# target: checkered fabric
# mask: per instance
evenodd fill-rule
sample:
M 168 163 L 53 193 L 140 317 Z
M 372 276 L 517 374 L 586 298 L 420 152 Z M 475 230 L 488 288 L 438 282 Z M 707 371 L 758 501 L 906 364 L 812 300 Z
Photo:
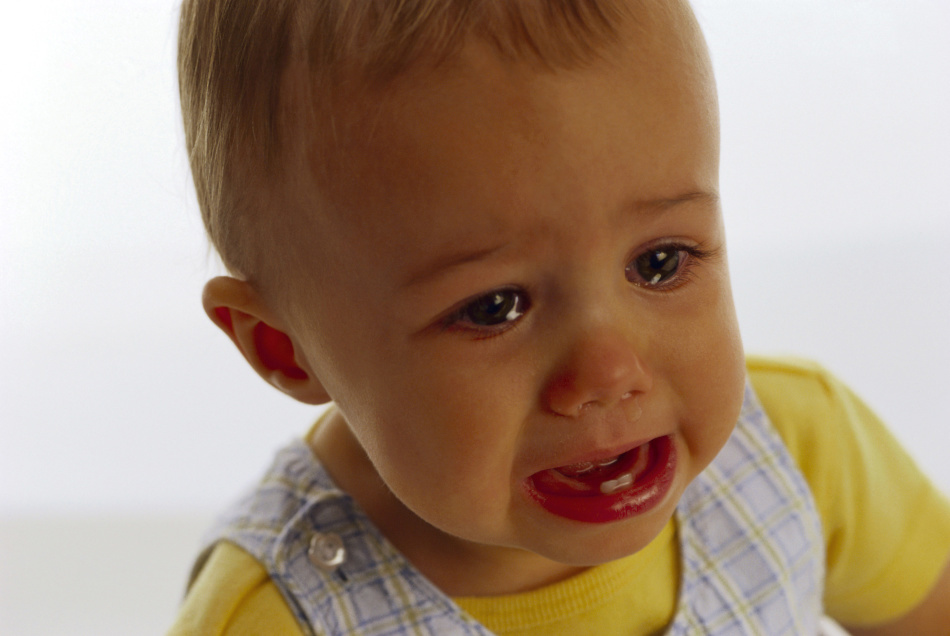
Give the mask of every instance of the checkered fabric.
M 678 509 L 683 571 L 678 611 L 668 633 L 675 635 L 817 634 L 821 609 L 823 546 L 818 516 L 806 483 L 755 398 L 750 387 L 736 431 L 713 464 L 688 487 Z M 440 636 L 490 636 L 489 632 L 437 589 L 387 541 L 350 496 L 338 489 L 304 443 L 299 441 L 280 452 L 269 472 L 255 490 L 233 507 L 211 534 L 213 541 L 229 540 L 262 562 L 307 633 L 325 635 L 359 634 L 369 636 L 423 635 Z M 315 533 L 338 535 L 346 549 L 346 559 L 334 572 L 317 567 L 308 557 L 308 547 Z
M 747 386 L 744 404 L 736 430 L 717 458 L 685 492 L 677 509 L 682 567 L 679 609 L 669 633 L 675 635 L 741 635 L 794 636 L 819 633 L 824 577 L 824 545 L 820 522 L 813 497 L 803 477 L 763 411 L 751 387 Z

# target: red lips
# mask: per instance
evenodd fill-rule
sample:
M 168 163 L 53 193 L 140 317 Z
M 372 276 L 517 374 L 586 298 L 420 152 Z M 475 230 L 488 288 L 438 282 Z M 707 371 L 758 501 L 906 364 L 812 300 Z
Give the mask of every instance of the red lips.
M 676 450 L 671 436 L 664 436 L 653 440 L 619 456 L 616 462 L 601 466 L 581 467 L 577 465 L 542 471 L 529 477 L 524 484 L 527 495 L 549 512 L 564 518 L 587 523 L 607 523 L 624 519 L 646 512 L 663 500 L 676 474 Z

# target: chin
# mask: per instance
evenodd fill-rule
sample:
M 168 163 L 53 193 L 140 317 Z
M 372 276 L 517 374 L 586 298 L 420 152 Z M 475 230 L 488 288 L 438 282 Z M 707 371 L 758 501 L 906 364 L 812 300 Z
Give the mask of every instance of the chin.
M 555 520 L 560 527 L 557 531 L 551 530 L 549 525 L 544 537 L 536 538 L 528 549 L 545 558 L 565 565 L 587 567 L 600 565 L 629 556 L 646 548 L 664 529 L 674 514 L 682 489 L 676 488 L 668 494 L 667 499 L 649 512 L 616 522 L 601 524 L 590 524 L 567 520 Z

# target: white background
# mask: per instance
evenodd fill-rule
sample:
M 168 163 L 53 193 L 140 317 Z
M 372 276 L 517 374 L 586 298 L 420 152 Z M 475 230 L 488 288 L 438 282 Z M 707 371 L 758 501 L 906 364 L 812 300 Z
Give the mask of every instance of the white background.
M 172 619 L 199 532 L 212 514 L 260 472 L 276 447 L 308 426 L 315 413 L 276 393 L 256 377 L 199 309 L 200 287 L 217 269 L 205 246 L 183 149 L 174 72 L 176 7 L 168 2 L 38 0 L 6 8 L 0 27 L 0 69 L 5 87 L 0 106 L 0 513 L 0 634 L 160 634 Z M 722 183 L 734 284 L 747 350 L 816 357 L 860 391 L 944 490 L 950 490 L 948 395 L 950 391 L 950 284 L 948 278 L 950 151 L 950 6 L 941 0 L 704 0 L 696 5 L 710 42 L 719 81 L 723 128 Z

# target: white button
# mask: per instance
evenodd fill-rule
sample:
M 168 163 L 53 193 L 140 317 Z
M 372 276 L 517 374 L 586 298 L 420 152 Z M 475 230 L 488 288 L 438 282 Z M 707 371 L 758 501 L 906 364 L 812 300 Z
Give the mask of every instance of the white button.
M 346 558 L 346 551 L 341 537 L 333 533 L 316 533 L 312 538 L 309 545 L 308 553 L 308 557 L 312 564 L 324 570 L 332 572 L 345 562 Z

